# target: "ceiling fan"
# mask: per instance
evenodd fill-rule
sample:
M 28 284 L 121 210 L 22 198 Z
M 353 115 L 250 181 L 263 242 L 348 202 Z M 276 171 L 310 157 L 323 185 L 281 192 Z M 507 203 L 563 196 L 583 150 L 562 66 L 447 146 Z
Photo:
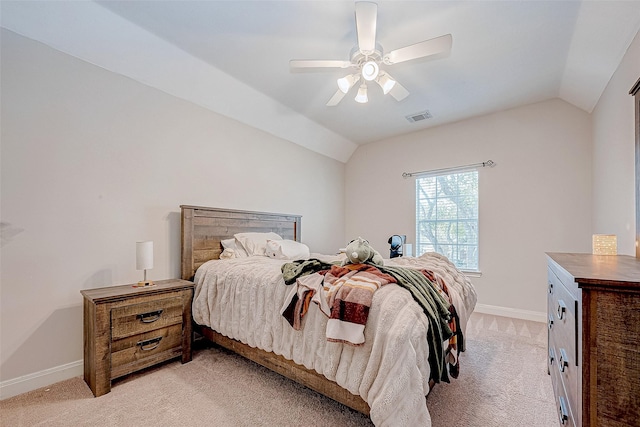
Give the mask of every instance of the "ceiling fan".
M 377 13 L 377 4 L 372 2 L 355 2 L 355 16 L 357 35 L 357 46 L 353 48 L 348 61 L 338 60 L 290 60 L 290 71 L 296 71 L 320 68 L 331 68 L 352 69 L 353 72 L 337 80 L 338 90 L 328 102 L 326 106 L 336 106 L 355 84 L 361 81 L 355 100 L 361 103 L 368 102 L 367 83 L 375 81 L 382 89 L 384 94 L 391 94 L 398 102 L 407 97 L 410 93 L 383 69 L 394 64 L 440 54 L 447 54 L 451 51 L 452 41 L 451 33 L 384 53 L 382 47 L 376 41 Z

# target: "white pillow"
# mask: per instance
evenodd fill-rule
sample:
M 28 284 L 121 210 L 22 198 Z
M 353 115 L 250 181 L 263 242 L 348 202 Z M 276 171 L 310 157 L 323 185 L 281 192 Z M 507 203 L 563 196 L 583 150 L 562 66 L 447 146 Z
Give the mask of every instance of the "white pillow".
M 239 258 L 247 257 L 248 256 L 245 250 L 240 246 L 236 242 L 235 238 L 231 238 L 227 239 L 221 240 L 221 244 L 223 248 L 223 251 L 220 256 L 220 259 Z
M 278 259 L 293 260 L 308 259 L 310 256 L 310 252 L 308 246 L 299 242 L 291 240 L 267 240 L 266 249 L 266 255 L 271 258 Z
M 219 257 L 221 259 L 243 258 L 248 256 L 245 250 L 240 246 L 236 242 L 235 238 L 231 238 L 227 239 L 224 239 L 220 241 L 223 250 Z
M 230 239 L 225 239 L 221 240 L 221 244 L 224 250 L 225 249 L 236 249 L 236 247 L 237 247 L 235 238 L 228 238 Z
M 282 237 L 277 234 L 272 232 L 266 233 L 249 232 L 247 233 L 238 233 L 234 235 L 237 247 L 244 249 L 244 250 L 248 256 L 260 255 L 263 256 L 265 255 L 267 240 L 282 240 Z

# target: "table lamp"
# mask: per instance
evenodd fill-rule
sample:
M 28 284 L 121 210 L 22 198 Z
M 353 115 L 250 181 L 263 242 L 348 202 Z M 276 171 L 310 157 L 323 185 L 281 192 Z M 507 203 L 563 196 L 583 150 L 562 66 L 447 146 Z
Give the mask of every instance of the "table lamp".
M 592 237 L 592 253 L 595 255 L 617 255 L 617 235 L 594 234 Z
M 144 277 L 143 281 L 139 281 L 136 286 L 140 287 L 147 286 L 153 286 L 153 282 L 147 279 L 147 269 L 153 269 L 153 241 L 145 241 L 141 242 L 136 242 L 136 270 L 144 270 Z

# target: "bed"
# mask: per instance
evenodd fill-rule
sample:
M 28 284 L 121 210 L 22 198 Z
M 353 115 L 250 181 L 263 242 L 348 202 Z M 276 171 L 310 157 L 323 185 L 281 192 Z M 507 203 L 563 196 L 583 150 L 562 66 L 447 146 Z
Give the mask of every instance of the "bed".
M 300 242 L 301 238 L 301 216 L 293 215 L 223 209 L 182 205 L 182 278 L 196 282 L 193 305 L 194 322 L 205 338 L 360 412 L 369 415 L 375 425 L 431 425 L 425 398 L 433 384 L 428 358 L 430 350 L 425 338 L 429 325 L 420 307 L 414 303 L 409 292 L 392 283 L 382 287 L 375 292 L 364 331 L 364 343 L 357 346 L 327 340 L 325 336 L 327 318 L 315 304 L 310 304 L 301 330 L 295 330 L 280 313 L 283 302 L 291 292 L 291 286 L 285 286 L 280 267 L 290 261 L 272 259 L 264 256 L 219 260 L 223 251 L 222 242 L 240 233 L 276 233 L 284 239 Z M 385 260 L 385 264 L 415 269 L 430 268 L 447 282 L 452 302 L 456 307 L 459 328 L 463 334 L 467 320 L 476 303 L 476 294 L 470 282 L 442 256 Z M 331 263 L 337 261 L 335 256 L 312 254 L 312 257 Z

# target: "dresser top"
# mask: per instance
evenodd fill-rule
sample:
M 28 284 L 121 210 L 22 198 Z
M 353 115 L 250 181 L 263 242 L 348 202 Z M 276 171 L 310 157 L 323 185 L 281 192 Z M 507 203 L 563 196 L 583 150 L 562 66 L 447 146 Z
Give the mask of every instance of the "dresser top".
M 574 277 L 575 282 L 581 287 L 592 285 L 631 288 L 640 290 L 640 259 L 631 256 L 621 255 L 614 256 L 608 255 L 598 255 L 575 253 L 547 253 L 548 257 Z

